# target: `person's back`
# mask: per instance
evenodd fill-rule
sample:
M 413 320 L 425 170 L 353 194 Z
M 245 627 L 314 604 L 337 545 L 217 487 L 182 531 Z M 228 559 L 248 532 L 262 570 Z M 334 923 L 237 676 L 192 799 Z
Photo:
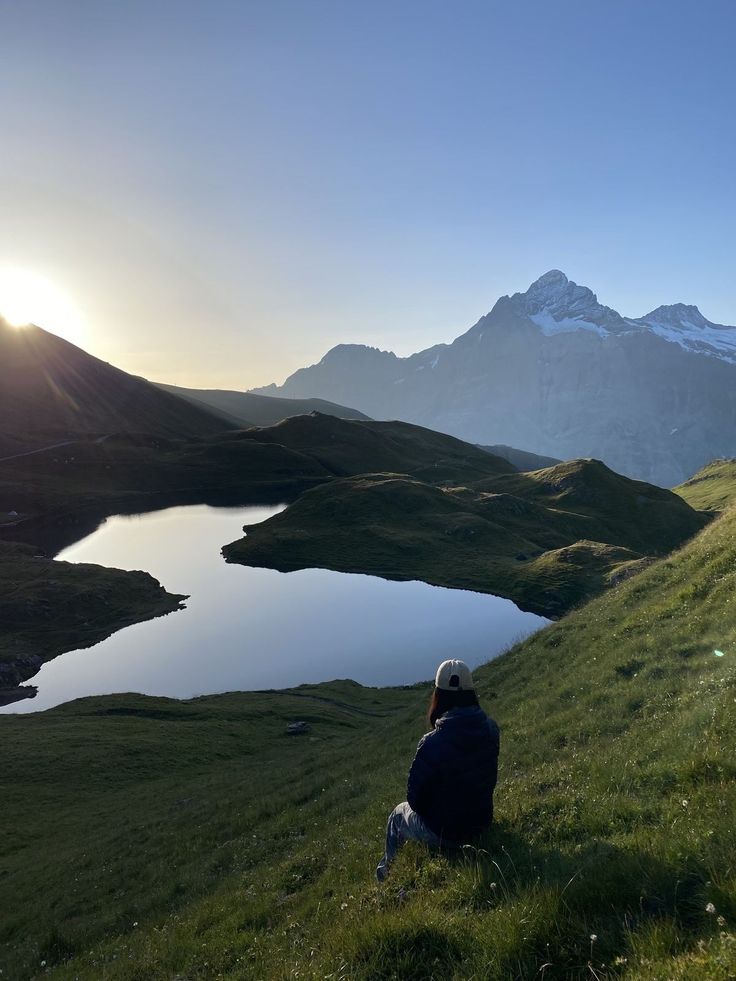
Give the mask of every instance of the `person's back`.
M 441 838 L 453 842 L 464 842 L 490 825 L 493 815 L 493 792 L 496 784 L 499 747 L 499 729 L 478 705 L 451 709 L 438 718 L 433 729 L 420 742 L 408 779 L 408 802 L 432 831 Z
M 438 669 L 428 716 L 433 729 L 420 740 L 408 779 L 407 800 L 397 806 L 388 819 L 385 852 L 376 870 L 377 880 L 383 881 L 398 850 L 405 841 L 414 840 L 433 846 L 445 844 L 463 844 L 489 826 L 493 817 L 493 794 L 496 783 L 500 736 L 498 726 L 483 711 L 479 705 L 470 670 L 463 661 L 447 660 Z

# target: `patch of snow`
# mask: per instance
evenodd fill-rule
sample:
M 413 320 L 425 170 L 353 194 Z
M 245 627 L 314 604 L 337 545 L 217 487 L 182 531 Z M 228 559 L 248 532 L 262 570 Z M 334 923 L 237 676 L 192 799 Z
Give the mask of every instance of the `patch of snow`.
M 610 333 L 602 326 L 582 318 L 562 317 L 558 321 L 549 310 L 543 310 L 537 313 L 529 315 L 529 319 L 547 336 L 579 330 L 586 330 L 591 331 L 601 336 L 606 336 Z
M 736 364 L 736 328 L 712 324 L 707 321 L 701 325 L 688 318 L 675 322 L 642 318 L 641 322 L 653 333 L 667 341 L 678 345 L 687 351 L 721 359 L 732 364 Z
M 430 365 L 431 369 L 435 369 L 439 363 L 440 357 L 439 355 L 436 355 Z

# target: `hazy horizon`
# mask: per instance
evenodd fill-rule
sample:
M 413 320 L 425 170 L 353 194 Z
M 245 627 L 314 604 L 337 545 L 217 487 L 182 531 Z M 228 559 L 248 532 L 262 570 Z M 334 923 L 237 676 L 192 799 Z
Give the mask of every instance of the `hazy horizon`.
M 79 342 L 92 354 L 149 379 L 183 385 L 243 389 L 279 381 L 339 343 L 366 343 L 404 355 L 456 337 L 489 310 L 500 295 L 521 291 L 552 267 L 596 291 L 601 302 L 635 318 L 663 303 L 694 303 L 714 322 L 736 321 L 732 234 L 734 221 L 732 105 L 736 76 L 731 50 L 736 8 L 730 2 L 591 5 L 573 0 L 555 5 L 469 3 L 453 10 L 439 3 L 357 6 L 325 2 L 215 3 L 1 2 L 5 98 L 0 106 L 5 145 L 0 167 L 0 206 L 5 228 L 0 267 L 31 271 L 54 284 L 80 316 Z

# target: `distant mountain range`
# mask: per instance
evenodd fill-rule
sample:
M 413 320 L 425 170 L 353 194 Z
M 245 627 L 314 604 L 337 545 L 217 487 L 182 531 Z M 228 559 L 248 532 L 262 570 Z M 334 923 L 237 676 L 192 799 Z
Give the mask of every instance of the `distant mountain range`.
M 71 438 L 127 433 L 171 437 L 209 436 L 223 431 L 254 426 L 270 426 L 288 417 L 315 411 L 344 418 L 367 419 L 359 411 L 318 399 L 271 398 L 240 392 L 186 389 L 155 384 L 105 363 L 65 340 L 34 325 L 16 329 L 0 317 L 0 458 Z
M 271 426 L 291 416 L 316 412 L 345 419 L 369 419 L 366 415 L 354 409 L 318 398 L 300 399 L 272 397 L 239 391 L 211 389 L 193 389 L 160 383 L 156 383 L 158 388 L 198 406 L 203 406 L 242 426 Z
M 533 283 L 526 292 L 501 297 L 489 313 L 451 344 L 439 344 L 406 358 L 358 344 L 341 344 L 329 351 L 318 364 L 298 370 L 283 383 L 253 390 L 256 394 L 347 401 L 374 418 L 401 418 L 480 444 L 513 444 L 535 453 L 556 458 L 595 457 L 622 473 L 669 487 L 686 479 L 715 457 L 736 455 L 736 328 L 710 322 L 695 307 L 679 303 L 660 307 L 640 318 L 628 318 L 599 303 L 595 294 L 554 269 Z

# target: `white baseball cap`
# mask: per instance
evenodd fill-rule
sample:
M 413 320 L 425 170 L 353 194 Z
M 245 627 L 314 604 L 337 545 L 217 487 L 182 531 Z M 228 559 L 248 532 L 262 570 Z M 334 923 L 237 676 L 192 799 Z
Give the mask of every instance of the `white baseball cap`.
M 475 690 L 471 671 L 464 661 L 456 659 L 451 659 L 443 662 L 439 665 L 436 675 L 435 684 L 436 688 L 448 691 L 468 691 Z

